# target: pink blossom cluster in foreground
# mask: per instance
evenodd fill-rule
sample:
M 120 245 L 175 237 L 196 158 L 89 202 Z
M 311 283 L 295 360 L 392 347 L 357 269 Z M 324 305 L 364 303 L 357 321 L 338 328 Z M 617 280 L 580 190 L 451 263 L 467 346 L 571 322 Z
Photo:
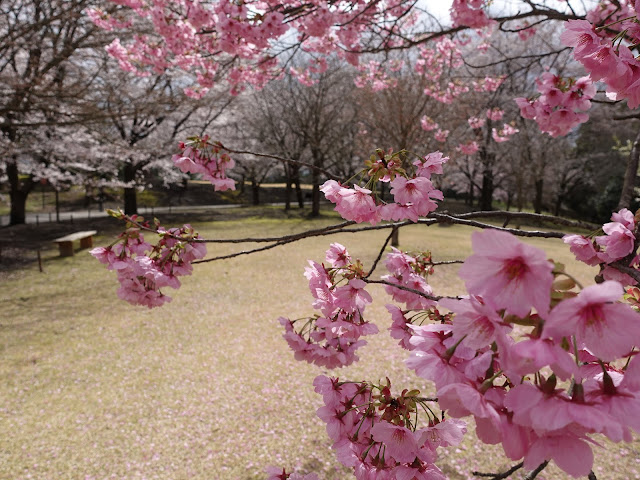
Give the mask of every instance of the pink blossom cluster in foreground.
M 419 390 L 405 390 L 398 396 L 392 396 L 390 379 L 380 385 L 364 382 L 344 382 L 320 374 L 314 381 L 315 391 L 322 395 L 324 404 L 316 413 L 324 422 L 338 459 L 342 464 L 353 469 L 356 479 L 361 480 L 377 479 L 384 480 L 442 480 L 446 478 L 436 465 L 438 447 L 447 447 L 459 444 L 466 430 L 466 422 L 454 419 L 444 420 L 432 412 L 427 403 L 432 400 L 420 397 Z M 419 422 L 426 415 L 427 419 Z
M 614 442 L 631 441 L 631 430 L 640 431 L 640 361 L 634 358 L 634 347 L 640 344 L 640 314 L 621 300 L 624 292 L 622 285 L 615 281 L 606 281 L 573 293 L 574 282 L 547 258 L 544 252 L 521 242 L 508 233 L 489 230 L 472 234 L 474 254 L 465 261 L 458 274 L 464 279 L 469 296 L 456 299 L 441 299 L 438 304 L 452 313 L 448 317 L 418 310 L 402 310 L 394 306 L 388 306 L 393 318 L 392 335 L 412 353 L 406 364 L 418 375 L 435 383 L 439 405 L 451 417 L 474 416 L 478 440 L 491 444 L 501 443 L 507 457 L 513 460 L 524 459 L 524 467 L 531 470 L 549 458 L 573 477 L 587 476 L 592 467 L 591 434 L 601 433 Z M 415 320 L 439 319 L 439 323 L 413 324 Z
M 154 246 L 144 240 L 141 228 L 150 228 L 149 223 L 139 216 L 135 215 L 128 217 L 121 213 L 111 212 L 115 217 L 127 220 L 127 228 L 118 238 L 115 243 L 107 247 L 95 247 L 90 253 L 102 263 L 106 265 L 108 270 L 115 270 L 120 286 L 117 293 L 120 298 L 134 305 L 141 305 L 151 308 L 160 306 L 172 299 L 159 290 L 164 287 L 179 288 L 180 282 L 178 277 L 191 274 L 193 268 L 191 262 L 206 256 L 206 244 L 197 241 L 201 238 L 188 223 L 180 228 L 166 229 L 159 225 L 155 225 L 159 239 Z
M 473 255 L 466 259 L 458 273 L 466 285 L 468 296 L 440 299 L 437 304 L 426 279 L 434 264 L 429 254 L 410 255 L 393 248 L 385 261 L 391 274 L 382 279 L 408 288 L 386 286 L 387 293 L 404 306 L 386 305 L 392 317 L 391 335 L 411 354 L 406 363 L 417 375 L 435 383 L 439 407 L 452 419 L 473 416 L 479 441 L 502 445 L 506 456 L 513 461 L 523 460 L 525 469 L 534 469 L 546 460 L 553 460 L 558 467 L 574 477 L 587 476 L 593 467 L 593 436 L 600 433 L 615 442 L 632 441 L 632 431 L 640 432 L 640 360 L 635 358 L 640 339 L 640 290 L 624 296 L 623 285 L 635 280 L 624 276 L 576 290 L 577 284 L 561 265 L 548 260 L 545 253 L 505 232 L 489 230 L 472 234 Z M 378 479 L 399 478 L 441 478 L 432 463 L 436 456 L 428 457 L 423 435 L 412 425 L 378 415 L 386 406 L 371 407 L 372 399 L 384 398 L 383 387 L 364 382 L 350 383 L 319 376 L 315 389 L 325 397 L 325 406 L 317 412 L 325 423 L 340 462 L 353 468 L 357 478 Z M 636 220 L 629 211 L 623 208 L 603 229 L 606 234 L 585 245 L 581 236 L 569 236 L 565 238 L 578 258 L 591 264 L 614 262 L 624 258 L 636 258 Z M 404 405 L 413 394 L 405 392 L 388 405 Z
M 636 255 L 637 246 L 636 241 L 637 221 L 632 212 L 627 209 L 623 209 L 611 216 L 612 221 L 603 226 L 604 235 L 590 239 L 582 235 L 566 235 L 563 240 L 570 248 L 578 260 L 592 266 L 601 265 L 601 276 L 606 280 L 616 280 L 626 285 L 634 286 L 638 283 L 636 279 L 612 266 L 614 262 L 622 264 L 630 273 L 634 272 L 639 273 L 640 256 Z
M 235 181 L 227 177 L 226 171 L 234 167 L 235 163 L 228 154 L 222 152 L 223 148 L 219 142 L 211 142 L 206 134 L 204 137 L 190 137 L 187 142 L 181 142 L 179 146 L 181 153 L 173 155 L 172 159 L 174 163 L 182 172 L 186 173 L 201 174 L 203 179 L 208 181 L 213 184 L 216 191 L 235 190 Z
M 520 108 L 521 114 L 525 118 L 535 120 L 542 131 L 548 133 L 553 137 L 563 136 L 568 134 L 571 129 L 578 125 L 587 121 L 589 117 L 585 112 L 591 108 L 591 99 L 596 95 L 596 87 L 591 78 L 587 76 L 576 80 L 572 78 L 565 79 L 547 72 L 535 81 L 540 95 L 532 99 L 521 97 L 514 100 Z
M 442 174 L 442 165 L 449 159 L 440 152 L 431 153 L 413 163 L 413 174 L 407 174 L 402 167 L 402 162 L 397 153 L 387 154 L 380 150 L 367 162 L 369 182 L 364 188 L 357 185 L 350 189 L 333 180 L 329 180 L 320 187 L 327 199 L 336 205 L 335 210 L 344 218 L 358 223 L 368 222 L 374 225 L 382 220 L 390 220 L 395 221 L 408 219 L 416 222 L 420 216 L 425 216 L 437 209 L 436 200 L 443 200 L 443 193 L 435 188 L 431 180 L 431 173 Z M 375 188 L 378 181 L 390 183 L 394 202 L 389 203 L 377 202 L 373 191 L 366 186 Z
M 363 313 L 366 306 L 372 302 L 372 298 L 365 288 L 366 282 L 362 279 L 365 275 L 360 262 L 352 260 L 344 246 L 334 242 L 326 253 L 326 261 L 329 266 L 311 261 L 305 271 L 311 293 L 314 298 L 313 308 L 320 311 L 322 315 L 292 321 L 282 316 L 279 320 L 285 329 L 284 338 L 295 353 L 295 358 L 329 368 L 348 365 L 357 360 L 356 350 L 367 343 L 359 337 L 378 333 L 377 327 L 363 318 Z

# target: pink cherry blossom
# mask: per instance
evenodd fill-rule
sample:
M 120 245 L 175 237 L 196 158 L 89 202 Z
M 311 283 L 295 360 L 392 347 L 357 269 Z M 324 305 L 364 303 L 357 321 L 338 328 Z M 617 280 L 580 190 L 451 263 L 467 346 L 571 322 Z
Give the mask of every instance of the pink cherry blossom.
M 491 230 L 475 232 L 471 235 L 474 254 L 467 259 L 459 270 L 459 275 L 463 279 L 469 292 L 476 295 L 481 295 L 483 299 L 498 308 L 506 308 L 508 312 L 525 317 L 533 306 L 541 314 L 545 314 L 549 311 L 550 291 L 553 280 L 552 272 L 553 266 L 546 258 L 546 254 L 537 248 L 524 244 L 508 233 Z
M 510 326 L 504 324 L 502 319 L 497 313 L 493 307 L 484 304 L 480 298 L 472 296 L 461 300 L 447 299 L 443 299 L 439 301 L 439 305 L 449 309 L 456 314 L 453 322 L 453 334 L 455 339 L 462 339 L 463 344 L 474 349 L 479 349 L 494 342 L 499 335 L 506 335 L 511 328 Z
M 565 300 L 559 304 L 551 311 L 544 328 L 544 335 L 553 338 L 575 335 L 578 343 L 583 344 L 596 356 L 605 361 L 611 361 L 627 354 L 633 346 L 640 345 L 640 315 L 627 305 L 618 302 L 624 291 L 619 283 L 612 281 L 607 281 L 603 283 L 587 287 L 579 293 L 577 297 Z
M 581 235 L 572 234 L 563 236 L 563 242 L 570 245 L 570 249 L 577 259 L 592 266 L 596 265 L 600 263 L 600 259 L 596 250 L 592 242 L 588 239 Z
M 377 422 L 370 431 L 374 440 L 385 444 L 386 452 L 397 461 L 403 463 L 412 463 L 416 458 L 418 451 L 418 443 L 414 433 L 403 426 L 396 425 L 386 422 Z

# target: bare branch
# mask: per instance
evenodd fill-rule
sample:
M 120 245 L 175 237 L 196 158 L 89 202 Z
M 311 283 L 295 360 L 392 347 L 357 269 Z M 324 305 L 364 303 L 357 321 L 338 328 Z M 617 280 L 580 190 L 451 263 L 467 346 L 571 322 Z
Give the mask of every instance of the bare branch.
M 384 280 L 369 280 L 365 278 L 364 279 L 367 283 L 374 284 L 380 284 L 390 286 L 401 290 L 410 292 L 423 297 L 430 300 L 437 301 L 444 298 L 448 299 L 452 299 L 459 300 L 463 298 L 459 296 L 446 296 L 430 295 L 415 289 L 401 285 L 397 284 Z
M 474 471 L 472 475 L 479 477 L 489 478 L 491 480 L 502 480 L 507 478 L 514 473 L 523 467 L 523 462 L 520 462 L 512 467 L 508 470 L 504 472 L 500 473 L 486 473 Z
M 549 462 L 550 461 L 546 460 L 535 469 L 525 476 L 523 480 L 534 480 L 541 471 L 545 469 Z
M 387 246 L 391 240 L 394 234 L 400 227 L 393 227 L 391 233 L 387 237 L 384 243 L 380 249 L 378 255 L 373 264 L 370 270 L 364 278 L 365 280 L 369 278 L 375 270 Z

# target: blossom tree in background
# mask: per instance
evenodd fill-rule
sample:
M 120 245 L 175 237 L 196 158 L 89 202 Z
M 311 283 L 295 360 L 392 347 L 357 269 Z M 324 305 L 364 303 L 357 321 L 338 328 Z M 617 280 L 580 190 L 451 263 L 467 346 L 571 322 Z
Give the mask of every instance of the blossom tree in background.
M 241 255 L 272 248 L 306 237 L 347 231 L 392 230 L 411 224 L 457 223 L 482 228 L 471 236 L 473 254 L 461 263 L 459 274 L 466 287 L 460 296 L 442 297 L 427 282 L 442 263 L 430 252 L 386 251 L 391 233 L 372 265 L 364 265 L 339 244 L 331 244 L 322 263 L 310 259 L 306 272 L 315 313 L 304 319 L 279 318 L 286 340 L 297 359 L 331 369 L 354 363 L 364 338 L 380 331 L 366 316 L 366 307 L 374 301 L 366 287 L 381 283 L 390 297 L 391 334 L 407 352 L 406 366 L 435 385 L 436 397 L 426 397 L 413 388 L 397 389 L 390 379 L 375 382 L 318 375 L 313 385 L 325 404 L 316 413 L 325 424 L 339 463 L 351 468 L 357 479 L 429 480 L 446 478 L 437 466 L 438 448 L 458 445 L 467 429 L 465 420 L 473 418 L 478 442 L 502 445 L 506 457 L 517 463 L 507 472 L 480 475 L 498 480 L 524 468 L 532 480 L 552 461 L 570 476 L 594 479 L 592 446 L 602 434 L 613 442 L 630 441 L 640 430 L 640 363 L 636 354 L 640 339 L 640 273 L 638 258 L 640 215 L 622 207 L 596 236 L 507 228 L 509 219 L 544 219 L 557 225 L 580 227 L 581 223 L 535 214 L 485 211 L 454 215 L 436 210 L 443 197 L 434 180 L 447 169 L 448 156 L 439 151 L 417 154 L 404 149 L 373 151 L 359 175 L 349 181 L 327 180 L 320 189 L 346 222 L 301 234 L 269 239 L 243 239 L 265 244 Z M 126 44 L 116 41 L 108 48 L 125 69 L 144 75 L 168 69 L 186 70 L 193 75 L 187 92 L 197 98 L 224 78 L 235 93 L 250 85 L 260 87 L 283 68 L 291 48 L 297 48 L 317 59 L 318 69 L 324 68 L 323 55 L 336 55 L 357 65 L 363 53 L 417 47 L 435 81 L 424 92 L 454 106 L 468 85 L 461 79 L 439 82 L 437 55 L 456 58 L 455 34 L 466 29 L 495 29 L 524 41 L 545 22 L 569 21 L 561 38 L 591 76 L 565 77 L 548 71 L 537 80 L 538 96 L 519 98 L 520 112 L 552 136 L 563 135 L 585 120 L 598 81 L 605 82 L 608 97 L 638 107 L 638 64 L 631 50 L 637 47 L 638 18 L 631 2 L 602 2 L 589 11 L 578 11 L 573 2 L 522 2 L 517 13 L 496 14 L 481 0 L 454 0 L 451 10 L 452 26 L 424 24 L 413 3 L 248 3 L 243 4 L 117 0 L 127 8 L 114 15 L 95 10 L 90 14 L 99 25 L 111 29 L 145 21 L 155 33 Z M 118 274 L 120 298 L 153 308 L 169 300 L 159 288 L 179 286 L 178 276 L 191 273 L 191 264 L 205 257 L 204 242 L 189 225 L 170 230 L 137 217 L 113 213 L 127 222 L 127 229 L 112 246 L 93 249 L 92 254 Z M 174 161 L 182 171 L 203 173 L 219 189 L 232 187 L 233 150 L 204 135 L 182 143 Z M 595 285 L 581 286 L 565 267 L 548 259 L 543 251 L 518 240 L 517 236 L 562 238 L 578 260 L 600 268 Z M 393 80 L 380 65 L 359 66 L 377 86 L 393 89 Z M 502 122 L 503 111 L 494 108 L 469 121 L 472 131 L 480 130 L 487 121 Z M 269 479 L 314 479 L 314 474 L 289 473 L 280 467 L 268 468 Z M 492 141 L 499 143 L 516 132 L 506 127 L 490 129 Z M 443 138 L 446 134 L 427 117 L 424 128 Z M 302 82 L 314 82 L 308 70 L 296 72 Z M 391 199 L 380 199 L 381 184 L 389 186 Z M 159 235 L 155 246 L 143 238 L 149 231 Z M 504 226 L 481 222 L 479 218 L 504 220 Z M 388 273 L 373 277 L 382 261 Z
M 91 84 L 94 65 L 87 53 L 95 47 L 105 45 L 109 40 L 107 35 L 82 14 L 84 9 L 97 6 L 98 2 L 91 0 L 53 1 L 45 2 L 37 0 L 16 2 L 4 0 L 0 2 L 0 132 L 3 150 L 0 160 L 8 179 L 11 201 L 10 224 L 24 223 L 27 196 L 38 182 L 33 175 L 34 166 L 45 167 L 50 163 L 51 157 L 42 162 L 39 157 L 31 155 L 34 138 L 34 131 L 50 125 L 68 126 L 90 121 L 87 117 L 80 114 L 83 105 L 82 98 L 75 92 L 83 92 Z M 45 132 L 35 136 L 41 138 L 45 136 Z M 114 6 L 108 6 L 108 11 L 113 10 Z

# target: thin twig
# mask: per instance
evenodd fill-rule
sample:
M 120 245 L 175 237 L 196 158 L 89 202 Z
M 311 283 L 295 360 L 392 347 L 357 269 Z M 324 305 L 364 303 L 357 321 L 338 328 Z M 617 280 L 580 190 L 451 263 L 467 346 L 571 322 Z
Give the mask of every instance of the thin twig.
M 523 467 L 523 462 L 520 462 L 512 467 L 508 470 L 504 472 L 500 473 L 490 473 L 477 472 L 475 471 L 471 474 L 478 477 L 490 478 L 490 480 L 502 480 L 507 478 L 518 470 Z
M 542 463 L 535 469 L 525 476 L 523 480 L 534 480 L 541 471 L 545 469 L 549 462 L 548 460 L 547 460 Z
M 430 300 L 437 301 L 444 298 L 460 300 L 463 297 L 455 296 L 445 296 L 431 295 L 412 288 L 397 284 L 384 280 L 369 280 L 365 278 L 364 280 L 368 283 L 375 284 L 380 284 L 389 286 L 413 293 L 421 296 L 425 298 Z
M 284 244 L 292 242 L 296 240 L 292 240 L 287 242 L 277 242 L 273 244 L 249 250 L 244 250 L 239 252 L 200 260 L 197 260 L 190 263 L 194 264 L 207 263 L 215 261 L 223 260 L 251 254 L 271 249 Z
M 563 232 L 548 231 L 550 232 L 540 231 L 522 230 L 509 228 L 505 228 L 472 220 L 468 220 L 451 215 L 438 213 L 432 213 L 428 216 L 438 219 L 438 223 L 448 223 L 464 225 L 484 229 L 492 229 L 510 233 L 516 236 L 529 237 L 556 238 L 562 238 L 567 234 Z M 422 223 L 420 219 L 418 223 Z
M 356 224 L 352 221 L 346 221 L 341 223 L 290 235 L 277 237 L 252 237 L 228 239 L 208 239 L 198 240 L 202 243 L 267 243 L 283 241 L 296 240 L 304 238 L 322 235 L 326 234 L 335 230 L 343 229 L 344 227 Z
M 454 215 L 459 218 L 484 218 L 503 217 L 509 219 L 521 219 L 534 220 L 552 223 L 557 225 L 568 226 L 590 230 L 596 230 L 602 227 L 600 225 L 596 225 L 589 222 L 580 221 L 567 219 L 562 217 L 525 212 L 514 212 L 498 210 L 499 211 L 478 211 Z
M 384 243 L 379 251 L 378 255 L 373 264 L 370 270 L 364 278 L 365 280 L 369 278 L 375 270 L 387 246 L 391 240 L 398 227 L 394 228 L 393 228 L 391 232 L 387 237 Z
M 253 152 L 252 151 L 238 150 L 231 149 L 221 144 L 221 148 L 231 153 L 236 154 L 243 154 L 250 155 L 261 158 L 268 158 L 291 164 L 302 166 L 306 167 L 324 174 L 327 178 L 332 179 L 337 181 L 341 180 L 341 178 L 326 170 L 313 164 L 306 162 L 298 160 L 289 159 L 276 155 Z
M 460 264 L 464 263 L 464 260 L 451 260 L 447 261 L 433 261 L 429 263 L 430 265 L 434 266 L 447 265 L 456 264 Z

